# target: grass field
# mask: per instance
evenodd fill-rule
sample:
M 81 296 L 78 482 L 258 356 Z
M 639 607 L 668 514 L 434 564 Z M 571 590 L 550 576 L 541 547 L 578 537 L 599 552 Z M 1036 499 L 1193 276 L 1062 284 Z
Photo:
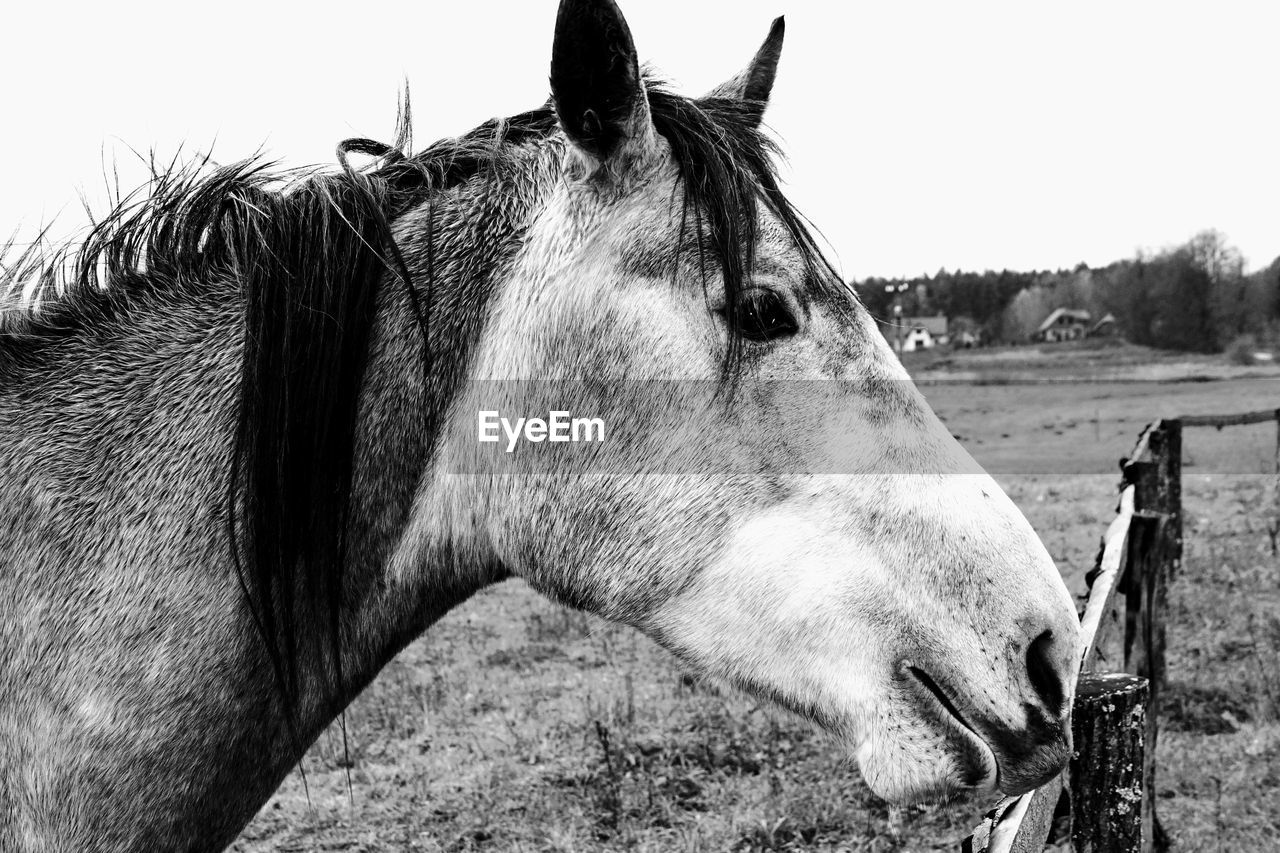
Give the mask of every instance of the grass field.
M 306 757 L 309 798 L 295 773 L 243 833 L 233 850 L 615 851 L 956 850 L 989 802 L 889 809 L 868 792 L 854 767 L 822 736 L 743 697 L 688 679 L 678 663 L 637 633 L 552 605 L 516 581 L 486 590 L 455 611 L 398 657 L 348 711 L 349 767 L 335 731 L 324 734 Z M 1187 432 L 1184 475 L 1185 557 L 1168 612 L 1170 686 L 1161 716 L 1159 810 L 1176 850 L 1280 850 L 1280 563 L 1271 553 L 1266 527 L 1272 516 L 1275 425 Z M 1123 346 L 1103 349 L 1023 348 L 945 356 L 930 353 L 907 363 L 944 421 L 1007 490 L 1039 532 L 1073 590 L 1079 591 L 1114 508 L 1118 463 L 1146 422 L 1158 416 L 1280 407 L 1280 371 L 1228 369 L 1222 360 L 1175 358 Z

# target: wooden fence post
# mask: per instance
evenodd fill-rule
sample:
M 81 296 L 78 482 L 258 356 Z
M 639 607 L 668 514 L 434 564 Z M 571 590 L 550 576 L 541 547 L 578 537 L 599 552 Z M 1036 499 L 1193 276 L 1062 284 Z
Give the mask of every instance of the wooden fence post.
M 1155 766 L 1159 701 L 1166 675 L 1164 614 L 1169 584 L 1180 571 L 1182 555 L 1181 447 L 1182 427 L 1223 427 L 1277 421 L 1274 516 L 1269 528 L 1274 552 L 1280 538 L 1280 408 L 1225 415 L 1194 415 L 1154 422 L 1143 431 L 1131 457 L 1121 461 L 1123 476 L 1117 515 L 1106 531 L 1095 568 L 1086 578 L 1089 589 L 1081 630 L 1085 641 L 1073 723 L 1077 750 L 1070 769 L 1074 849 L 1102 853 L 1168 850 L 1168 841 L 1156 814 Z M 1049 832 L 1061 776 L 1036 791 L 1003 801 L 990 811 L 964 843 L 964 850 L 988 853 L 1021 853 L 1041 850 Z M 1098 668 L 1122 668 L 1131 675 L 1097 675 Z
M 1280 534 L 1280 408 L 1274 412 L 1277 423 L 1277 439 L 1274 462 L 1273 485 L 1274 490 L 1273 497 L 1273 516 L 1268 525 L 1268 529 L 1272 555 L 1277 554 L 1277 538 Z
M 1178 572 L 1182 554 L 1181 479 L 1181 423 L 1176 420 L 1160 420 L 1150 426 L 1140 442 L 1134 457 L 1123 464 L 1125 482 L 1134 486 L 1134 518 L 1130 528 L 1128 572 L 1126 587 L 1125 671 L 1149 680 L 1149 694 L 1146 707 L 1146 732 L 1144 764 L 1143 836 L 1145 840 L 1144 850 L 1166 850 L 1167 841 L 1156 812 L 1156 760 L 1158 709 L 1166 674 L 1164 617 L 1168 586 Z
M 1148 683 L 1147 679 L 1119 673 L 1083 673 L 1080 678 L 1075 699 L 1072 724 L 1075 751 L 1070 768 L 1072 813 L 1072 842 L 1075 853 L 1140 853 L 1143 849 L 1143 804 L 1150 798 L 1144 795 L 1144 744 L 1147 732 L 1146 709 Z

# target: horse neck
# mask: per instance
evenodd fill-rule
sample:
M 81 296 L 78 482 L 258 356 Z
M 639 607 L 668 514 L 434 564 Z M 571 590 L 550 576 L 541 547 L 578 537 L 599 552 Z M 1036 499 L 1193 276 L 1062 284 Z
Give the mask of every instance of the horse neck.
M 333 696 L 325 640 L 308 645 L 299 665 L 304 694 L 298 697 L 296 738 L 288 737 L 267 658 L 230 561 L 225 503 L 245 329 L 244 290 L 228 278 L 167 280 L 143 273 L 104 310 L 85 311 L 80 325 L 32 339 L 0 338 L 0 626 L 0 693 L 11 689 L 19 712 L 0 713 L 0 741 L 31 722 L 58 735 L 39 756 L 49 791 L 74 779 L 111 779 L 112 799 L 102 808 L 145 829 L 147 813 L 158 811 L 201 845 L 230 837 L 266 797 L 329 720 L 395 653 L 442 614 L 501 573 L 474 555 L 459 556 L 448 536 L 409 537 L 416 498 L 426 488 L 436 432 L 464 380 L 497 282 L 517 249 L 531 202 L 513 210 L 511 193 L 478 175 L 399 218 L 396 234 L 431 326 L 428 353 L 406 285 L 388 275 L 379 290 L 357 422 L 342 619 L 344 696 Z M 88 700 L 119 713 L 112 724 L 120 740 L 148 749 L 146 762 L 54 714 Z M 427 216 L 438 239 L 429 253 L 423 238 Z M 393 553 L 414 570 L 389 574 Z M 9 840 L 0 817 L 0 849 Z M 0 814 L 9 805 L 0 789 Z
M 431 488 L 431 459 L 452 404 L 467 380 L 471 361 L 484 332 L 491 302 L 519 250 L 525 227 L 551 180 L 554 153 L 536 148 L 498 174 L 481 175 L 410 210 L 393 225 L 410 277 L 410 286 L 391 274 L 382 283 L 358 421 L 352 511 L 352 561 L 348 578 L 347 655 L 366 655 L 344 661 L 353 693 L 368 682 L 393 655 L 454 606 L 480 588 L 505 576 L 502 567 L 457 542 L 458 531 L 447 529 L 440 519 L 422 517 Z

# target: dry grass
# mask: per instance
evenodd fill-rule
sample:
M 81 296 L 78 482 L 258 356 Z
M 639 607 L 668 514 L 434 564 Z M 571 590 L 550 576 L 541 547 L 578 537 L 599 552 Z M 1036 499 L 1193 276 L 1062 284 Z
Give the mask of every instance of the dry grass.
M 309 802 L 296 775 L 287 781 L 236 843 L 234 850 L 633 851 L 955 850 L 988 803 L 966 802 L 905 809 L 888 808 L 865 789 L 855 768 L 826 739 L 750 700 L 690 680 L 670 657 L 638 634 L 553 605 L 513 581 L 488 590 L 454 612 L 397 658 L 349 710 L 353 765 L 344 768 L 339 737 L 326 733 L 307 756 Z M 1186 551 L 1183 571 L 1172 590 L 1168 623 L 1170 680 L 1159 748 L 1160 813 L 1177 849 L 1277 850 L 1280 836 L 1280 565 L 1269 549 L 1270 480 L 1257 474 L 1270 468 L 1274 427 L 1188 433 L 1185 491 Z M 1113 506 L 1118 461 L 1149 418 L 1189 411 L 1231 411 L 1280 404 L 1280 395 L 1250 382 L 1021 385 L 941 383 L 924 388 L 946 422 L 994 473 L 1037 528 L 1073 589 L 1079 590 Z M 348 768 L 355 797 L 346 796 Z

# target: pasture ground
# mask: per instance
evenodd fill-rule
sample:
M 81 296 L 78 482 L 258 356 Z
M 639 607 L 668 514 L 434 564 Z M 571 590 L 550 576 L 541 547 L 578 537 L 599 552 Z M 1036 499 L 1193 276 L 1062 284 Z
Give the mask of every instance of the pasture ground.
M 911 808 L 889 808 L 868 792 L 854 767 L 827 739 L 755 702 L 688 679 L 675 660 L 636 633 L 551 604 L 517 581 L 487 590 L 456 610 L 391 663 L 346 715 L 352 762 L 347 768 L 336 729 L 323 735 L 306 757 L 309 799 L 297 774 L 288 778 L 232 850 L 611 851 L 955 851 L 989 802 L 964 800 Z M 1271 553 L 1266 527 L 1273 516 L 1274 425 L 1186 431 L 1184 459 L 1185 558 L 1168 613 L 1170 683 L 1160 723 L 1158 808 L 1175 850 L 1280 850 L 1280 563 Z M 907 363 L 942 418 L 1008 491 L 1040 533 L 1073 590 L 1079 591 L 1114 508 L 1118 458 L 1131 448 L 1142 425 L 1158 416 L 1280 407 L 1280 370 L 1230 368 L 1223 359 L 1177 357 L 1123 345 L 1095 348 L 1060 346 L 920 355 Z

